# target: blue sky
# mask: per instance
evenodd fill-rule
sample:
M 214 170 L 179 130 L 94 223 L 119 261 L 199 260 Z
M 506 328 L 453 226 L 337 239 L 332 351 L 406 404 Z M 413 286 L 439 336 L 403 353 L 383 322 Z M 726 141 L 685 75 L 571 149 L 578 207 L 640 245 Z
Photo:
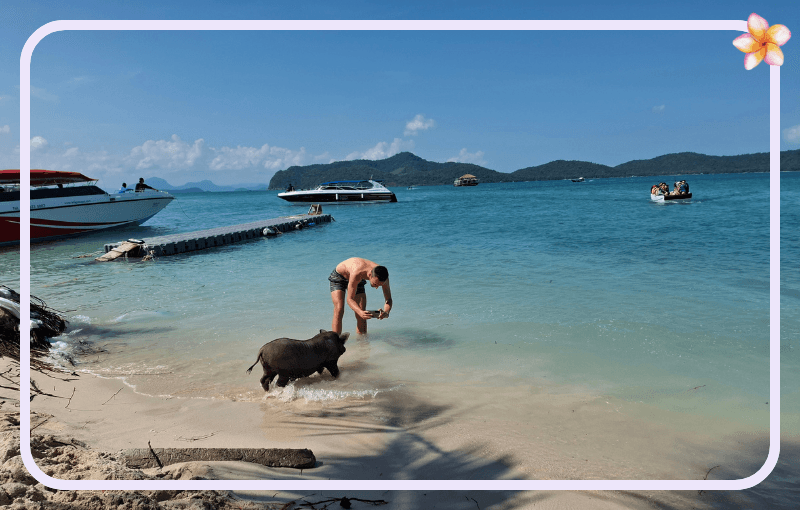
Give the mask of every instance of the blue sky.
M 223 185 L 268 182 L 275 171 L 291 166 L 351 159 L 381 159 L 406 150 L 432 161 L 464 161 L 506 172 L 559 159 L 588 161 L 610 165 L 682 151 L 727 155 L 768 151 L 769 70 L 765 62 L 749 72 L 743 68 L 744 55 L 732 45 L 736 31 L 637 32 L 421 32 L 81 32 L 51 33 L 35 48 L 31 65 L 31 165 L 36 168 L 75 170 L 100 179 L 100 186 L 110 189 L 142 177 L 162 177 L 174 185 L 206 178 Z M 783 47 L 781 123 L 783 150 L 800 148 L 800 8 L 798 2 L 670 2 L 655 7 L 648 2 L 563 1 L 542 6 L 534 2 L 406 2 L 382 5 L 376 2 L 69 2 L 5 1 L 0 29 L 0 168 L 19 167 L 19 56 L 26 39 L 41 25 L 57 19 L 744 19 L 754 10 L 771 24 L 782 23 L 798 34 Z

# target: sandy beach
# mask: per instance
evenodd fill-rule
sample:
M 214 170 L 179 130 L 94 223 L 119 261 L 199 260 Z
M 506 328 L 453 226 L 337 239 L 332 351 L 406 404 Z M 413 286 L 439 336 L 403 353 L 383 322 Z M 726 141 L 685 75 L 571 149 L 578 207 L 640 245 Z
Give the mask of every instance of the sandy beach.
M 150 397 L 136 393 L 120 381 L 83 374 L 33 371 L 32 440 L 41 453 L 39 467 L 56 478 L 75 479 L 373 479 L 610 479 L 676 477 L 703 479 L 747 476 L 742 458 L 754 452 L 731 453 L 705 435 L 696 435 L 697 443 L 681 447 L 698 449 L 693 462 L 681 465 L 674 437 L 649 428 L 649 442 L 641 429 L 646 423 L 619 412 L 620 403 L 541 393 L 541 415 L 529 418 L 541 441 L 528 441 L 528 431 L 482 427 L 489 417 L 513 412 L 513 398 L 506 402 L 485 402 L 475 394 L 467 417 L 462 409 L 416 395 L 412 389 L 372 401 L 328 404 L 308 403 L 286 406 L 277 394 L 260 402 Z M 328 500 L 351 499 L 352 508 L 380 507 L 390 509 L 431 508 L 515 509 L 520 508 L 712 508 L 724 502 L 746 501 L 746 493 L 585 491 L 581 492 L 380 491 L 365 489 L 357 492 L 300 494 L 295 492 L 213 492 L 145 491 L 135 496 L 151 505 L 140 508 L 176 508 L 168 504 L 191 505 L 205 500 L 209 508 L 325 508 Z M 125 468 L 120 455 L 122 450 L 147 447 L 149 442 L 153 448 L 308 448 L 314 452 L 318 465 L 312 469 L 271 468 L 243 462 L 192 462 L 142 470 Z M 22 508 L 29 504 L 65 502 L 68 491 L 50 491 L 26 474 L 14 442 L 18 441 L 19 395 L 13 388 L 19 381 L 17 363 L 3 358 L 3 452 L 2 479 L 7 498 L 0 493 L 0 499 Z M 90 508 L 91 492 L 74 492 L 69 508 Z M 465 398 L 471 390 L 462 386 L 438 394 Z M 75 451 L 65 466 L 65 449 Z

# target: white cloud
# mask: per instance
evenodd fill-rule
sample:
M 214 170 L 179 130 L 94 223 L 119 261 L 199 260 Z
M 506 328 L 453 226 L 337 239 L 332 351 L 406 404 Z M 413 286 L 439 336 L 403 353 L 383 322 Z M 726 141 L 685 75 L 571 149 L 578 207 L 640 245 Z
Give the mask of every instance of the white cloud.
M 665 105 L 658 105 L 660 106 L 655 106 L 652 108 L 652 112 L 655 113 L 662 113 L 665 109 Z
M 203 154 L 204 140 L 199 138 L 192 144 L 182 141 L 178 135 L 172 135 L 171 141 L 161 140 L 148 140 L 143 144 L 131 150 L 128 160 L 134 164 L 137 170 L 155 167 L 166 169 L 186 169 L 192 167 Z
M 91 82 L 92 81 L 89 77 L 85 76 L 77 76 L 68 80 L 67 84 L 73 86 L 78 86 L 86 84 Z
M 387 158 L 404 151 L 414 150 L 414 140 L 395 138 L 390 142 L 380 142 L 365 150 L 352 152 L 345 158 L 332 158 L 329 152 L 314 155 L 307 152 L 305 147 L 294 149 L 278 147 L 265 144 L 261 146 L 209 147 L 202 137 L 193 142 L 184 141 L 176 134 L 165 140 L 148 140 L 128 151 L 110 152 L 100 150 L 86 151 L 70 143 L 51 144 L 42 136 L 34 136 L 30 142 L 32 167 L 68 171 L 78 171 L 100 180 L 100 186 L 109 189 L 117 187 L 123 181 L 127 182 L 138 176 L 158 175 L 177 185 L 190 180 L 211 179 L 218 184 L 231 184 L 254 181 L 267 182 L 274 172 L 293 166 L 340 160 L 367 159 L 374 160 Z M 19 145 L 14 152 L 0 152 L 0 167 L 12 168 L 18 163 Z M 0 133 L 11 132 L 11 127 L 0 126 Z M 463 151 L 463 158 L 474 156 Z
M 34 136 L 30 141 L 30 147 L 31 151 L 39 151 L 47 149 L 49 145 L 47 140 L 40 136 Z
M 373 147 L 363 152 L 356 151 L 349 154 L 343 159 L 347 161 L 359 159 L 373 160 L 384 159 L 390 157 L 403 151 L 409 151 L 413 149 L 414 145 L 413 140 L 403 140 L 399 138 L 395 138 L 391 144 L 386 142 L 380 142 Z
M 426 119 L 422 114 L 418 114 L 411 121 L 407 122 L 404 134 L 404 136 L 417 135 L 418 131 L 424 131 L 429 129 L 435 127 L 435 121 L 432 119 Z
M 10 133 L 10 126 L 8 125 L 3 125 L 5 126 L 0 127 L 0 134 L 5 134 Z
M 291 166 L 305 164 L 306 158 L 306 152 L 304 147 L 301 147 L 299 151 L 294 151 L 287 149 L 274 147 L 270 149 L 270 154 L 263 164 L 264 168 L 272 170 L 278 170 L 287 168 Z
M 59 98 L 56 95 L 46 91 L 45 89 L 32 86 L 31 85 L 30 90 L 31 97 L 47 101 L 53 102 L 57 102 Z
M 485 165 L 486 163 L 484 159 L 484 151 L 478 151 L 474 153 L 469 153 L 466 148 L 462 148 L 458 156 L 450 158 L 446 161 L 449 162 L 470 163 L 478 165 Z
M 787 142 L 794 143 L 800 143 L 800 124 L 792 127 L 788 128 L 783 131 L 784 138 Z
M 304 146 L 298 151 L 277 147 L 270 147 L 267 143 L 259 148 L 238 146 L 236 148 L 224 147 L 217 149 L 211 149 L 216 155 L 209 164 L 209 168 L 213 170 L 239 170 L 261 166 L 267 169 L 279 170 L 294 165 L 304 165 L 307 158 Z

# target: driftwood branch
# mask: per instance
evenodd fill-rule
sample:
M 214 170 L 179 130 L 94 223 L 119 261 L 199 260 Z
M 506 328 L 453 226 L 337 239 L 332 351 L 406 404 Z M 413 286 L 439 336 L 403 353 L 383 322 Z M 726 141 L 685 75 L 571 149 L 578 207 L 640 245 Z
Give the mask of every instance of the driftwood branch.
M 131 468 L 143 469 L 193 461 L 234 461 L 249 462 L 271 467 L 308 468 L 315 467 L 316 459 L 313 453 L 307 449 L 282 449 L 278 448 L 268 449 L 246 448 L 160 448 L 154 449 L 148 444 L 149 449 L 130 449 L 122 452 L 122 456 L 126 465 Z
M 159 468 L 163 468 L 163 465 L 160 460 L 158 456 L 151 446 L 150 441 L 148 441 L 148 447 L 149 451 Z
M 75 392 L 75 388 L 74 386 L 73 391 L 66 406 L 65 405 L 65 410 L 70 405 L 72 397 L 73 397 Z
M 709 469 L 704 478 L 704 480 L 707 480 L 707 478 L 711 471 L 716 468 L 721 467 L 718 465 Z
M 205 439 L 212 437 L 216 434 L 216 432 L 212 432 L 212 433 L 200 436 L 187 437 L 179 436 L 175 438 L 177 440 L 190 442 L 197 441 Z
M 389 503 L 384 500 L 369 500 L 357 498 L 350 498 L 346 497 L 328 499 L 316 502 L 307 502 L 299 503 L 298 506 L 304 507 L 303 506 L 315 509 L 317 509 L 318 505 L 323 505 L 317 510 L 322 510 L 326 509 L 334 503 L 338 502 L 340 507 L 347 509 L 351 508 L 351 501 L 358 501 L 363 503 L 367 503 L 373 506 L 385 505 Z
M 114 398 L 123 388 L 121 388 L 111 396 L 108 400 L 101 404 L 102 405 L 104 405 Z

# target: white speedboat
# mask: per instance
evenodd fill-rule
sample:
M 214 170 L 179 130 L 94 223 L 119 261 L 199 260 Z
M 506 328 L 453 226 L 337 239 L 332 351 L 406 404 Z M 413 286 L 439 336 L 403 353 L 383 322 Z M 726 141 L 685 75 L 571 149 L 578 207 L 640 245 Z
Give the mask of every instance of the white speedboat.
M 30 170 L 30 240 L 37 241 L 70 236 L 107 229 L 140 224 L 151 218 L 169 204 L 175 198 L 169 193 L 152 189 L 109 194 L 96 186 L 96 180 L 77 172 Z M 0 245 L 18 244 L 20 240 L 20 170 L 0 170 Z
M 317 188 L 309 190 L 296 190 L 290 185 L 287 191 L 278 194 L 279 198 L 295 203 L 341 203 L 398 202 L 395 194 L 384 186 L 380 181 L 368 180 L 344 180 L 321 183 Z

